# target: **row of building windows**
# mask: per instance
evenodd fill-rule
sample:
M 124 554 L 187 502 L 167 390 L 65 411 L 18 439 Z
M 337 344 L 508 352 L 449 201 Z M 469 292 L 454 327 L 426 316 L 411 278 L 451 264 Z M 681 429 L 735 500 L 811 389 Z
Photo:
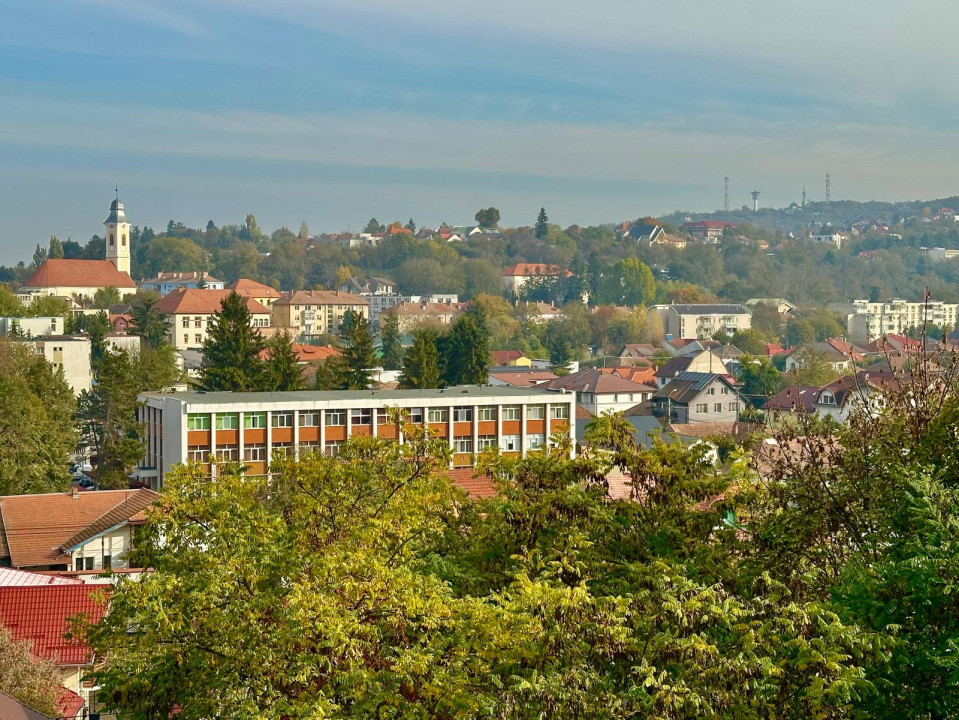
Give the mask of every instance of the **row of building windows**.
M 709 413 L 709 403 L 701 403 L 696 405 L 696 413 Z M 729 412 L 738 412 L 738 402 L 730 402 L 727 407 Z M 723 407 L 722 403 L 713 403 L 713 412 L 718 413 L 723 413 Z
M 346 426 L 347 410 L 299 411 L 299 427 L 318 427 L 320 423 L 320 413 L 325 412 L 325 426 Z M 350 411 L 350 421 L 352 425 L 372 425 L 375 411 L 377 426 L 389 423 L 386 408 L 355 408 Z M 239 426 L 239 413 L 217 413 L 215 422 L 216 430 L 236 430 Z M 187 420 L 187 430 L 211 430 L 211 414 L 189 414 Z M 266 412 L 250 412 L 244 414 L 243 429 L 259 429 L 267 427 Z M 273 428 L 294 427 L 293 411 L 272 412 L 270 423 Z M 426 421 L 432 424 L 447 423 L 449 419 L 449 408 L 427 408 Z M 472 422 L 475 409 L 471 405 L 452 408 L 453 422 Z M 481 406 L 475 411 L 478 421 L 497 421 L 497 406 Z M 525 417 L 529 420 L 546 419 L 546 405 L 527 405 Z M 507 421 L 521 420 L 521 406 L 517 405 L 502 406 L 502 420 Z M 550 419 L 569 419 L 569 405 L 550 405 Z M 409 421 L 421 424 L 424 420 L 424 408 L 410 408 Z

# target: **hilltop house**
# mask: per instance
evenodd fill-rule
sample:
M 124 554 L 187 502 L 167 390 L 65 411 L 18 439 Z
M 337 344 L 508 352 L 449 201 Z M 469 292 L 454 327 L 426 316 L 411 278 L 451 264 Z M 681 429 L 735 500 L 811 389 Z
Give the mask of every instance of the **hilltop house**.
M 719 332 L 731 335 L 740 330 L 750 329 L 752 316 L 749 309 L 739 304 L 716 304 L 675 304 L 650 306 L 647 312 L 648 319 L 654 314 L 659 316 L 667 338 L 698 339 L 707 339 Z

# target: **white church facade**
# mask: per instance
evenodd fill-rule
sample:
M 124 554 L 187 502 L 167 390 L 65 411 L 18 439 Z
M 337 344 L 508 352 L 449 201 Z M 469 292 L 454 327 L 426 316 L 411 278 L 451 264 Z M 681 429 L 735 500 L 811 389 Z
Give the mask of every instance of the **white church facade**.
M 117 197 L 111 204 L 110 213 L 104 224 L 106 229 L 105 244 L 105 260 L 47 258 L 20 289 L 18 295 L 21 301 L 28 302 L 37 296 L 54 296 L 67 298 L 92 297 L 97 290 L 109 287 L 116 287 L 122 295 L 136 292 L 137 286 L 130 275 L 130 224 L 127 220 L 123 205 Z

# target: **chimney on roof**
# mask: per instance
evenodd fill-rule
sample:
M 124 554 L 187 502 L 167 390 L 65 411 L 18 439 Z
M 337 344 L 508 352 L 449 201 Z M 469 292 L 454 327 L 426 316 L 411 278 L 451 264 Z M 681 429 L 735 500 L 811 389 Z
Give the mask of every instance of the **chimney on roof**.
M 79 497 L 79 487 L 77 486 L 72 486 L 71 491 L 72 497 L 75 499 Z

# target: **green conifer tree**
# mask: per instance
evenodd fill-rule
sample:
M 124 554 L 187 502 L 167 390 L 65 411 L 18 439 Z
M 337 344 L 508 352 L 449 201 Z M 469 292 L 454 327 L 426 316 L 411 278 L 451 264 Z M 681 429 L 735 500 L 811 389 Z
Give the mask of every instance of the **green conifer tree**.
M 427 389 L 440 387 L 441 381 L 441 376 L 437 346 L 437 336 L 435 332 L 426 329 L 415 331 L 413 344 L 405 354 L 403 366 L 399 382 L 399 387 L 405 389 Z
M 244 299 L 234 291 L 222 301 L 222 310 L 213 320 L 206 340 L 203 346 L 204 364 L 201 374 L 201 388 L 210 391 L 222 390 L 229 391 L 254 391 L 263 389 L 265 384 L 264 362 L 260 355 L 266 345 L 262 337 L 251 325 L 251 314 Z
M 545 239 L 548 234 L 548 217 L 545 208 L 541 208 L 537 217 L 534 229 L 535 236 L 539 239 Z
M 486 384 L 490 359 L 489 348 L 489 336 L 475 316 L 465 315 L 455 321 L 448 332 L 438 340 L 438 347 L 442 360 L 442 378 L 447 385 L 470 384 Z
M 404 353 L 400 338 L 398 319 L 394 313 L 385 313 L 381 318 L 382 358 L 382 363 L 385 370 L 399 370 L 402 366 Z
M 369 321 L 361 314 L 349 309 L 344 316 L 343 325 L 346 331 L 344 338 L 345 346 L 342 351 L 344 360 L 343 374 L 345 389 L 367 389 L 372 384 L 373 369 L 376 365 L 372 338 Z
M 268 388 L 273 391 L 292 391 L 300 388 L 302 381 L 302 371 L 299 358 L 293 348 L 292 336 L 285 332 L 281 332 L 273 336 L 267 343 L 267 358 L 266 372 L 268 380 Z

